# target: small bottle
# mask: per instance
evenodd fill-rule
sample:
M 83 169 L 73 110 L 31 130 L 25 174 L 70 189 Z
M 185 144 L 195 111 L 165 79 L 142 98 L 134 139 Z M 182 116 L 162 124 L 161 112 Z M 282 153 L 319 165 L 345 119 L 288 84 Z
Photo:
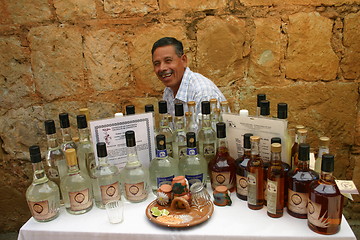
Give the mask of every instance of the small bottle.
M 61 130 L 62 136 L 62 141 L 61 148 L 64 153 L 66 149 L 71 149 L 69 148 L 77 149 L 77 146 L 73 140 L 71 134 L 69 118 L 68 113 L 60 113 L 59 116 Z
M 179 174 L 185 177 L 188 181 L 190 188 L 195 182 L 200 182 L 204 185 L 206 185 L 207 175 L 207 169 L 208 169 L 206 160 L 203 156 L 198 154 L 196 144 L 196 136 L 194 132 L 189 132 L 186 134 L 187 140 L 187 152 L 186 156 L 183 160 L 179 162 Z
M 202 125 L 198 135 L 199 141 L 199 152 L 206 160 L 208 164 L 215 156 L 216 133 L 213 129 L 211 125 L 210 105 L 210 101 L 204 101 L 201 103 L 202 119 Z
M 150 183 L 153 193 L 156 193 L 159 187 L 164 184 L 171 184 L 173 178 L 178 175 L 178 162 L 173 159 L 172 157 L 168 156 L 166 146 L 166 138 L 164 134 L 160 134 L 156 136 L 156 156 L 150 163 L 149 169 L 150 175 Z
M 126 114 L 124 115 L 134 115 L 135 113 L 135 106 L 133 105 L 127 105 L 126 108 L 125 112 Z
M 281 144 L 277 143 L 271 143 L 271 159 L 267 174 L 267 215 L 274 218 L 278 218 L 283 216 L 284 200 L 284 194 L 285 174 L 281 159 Z
M 293 170 L 298 164 L 299 146 L 302 143 L 306 143 L 306 140 L 308 131 L 305 129 L 299 129 L 297 132 L 297 147 L 294 149 L 292 149 L 292 168 Z M 294 150 L 294 153 L 293 151 Z
M 250 136 L 251 146 L 251 155 L 247 165 L 248 179 L 248 194 L 247 199 L 248 203 L 248 207 L 253 210 L 257 210 L 263 208 L 264 200 L 264 175 L 263 162 L 260 156 L 259 150 L 260 142 L 260 136 Z
M 228 145 L 226 137 L 226 126 L 224 122 L 218 122 L 217 125 L 217 142 L 216 146 L 217 148 L 215 157 L 209 162 L 208 169 L 210 175 L 211 185 L 213 190 L 218 186 L 226 186 L 230 192 L 234 192 L 236 185 L 236 165 L 235 161 L 229 154 Z
M 68 212 L 72 214 L 82 214 L 90 211 L 93 206 L 93 196 L 91 180 L 89 176 L 81 171 L 78 166 L 76 154 L 76 149 L 67 149 L 65 152 L 66 159 L 68 166 L 68 173 L 61 182 L 61 190 L 64 200 L 65 207 Z
M 290 164 L 293 170 L 296 166 L 294 165 L 293 164 L 293 159 L 295 155 L 298 151 L 299 144 L 298 143 L 298 130 L 303 129 L 304 129 L 306 128 L 302 125 L 296 125 L 295 130 L 294 141 L 291 148 L 291 154 L 290 156 L 291 160 L 290 158 L 291 163 Z
M 210 106 L 211 112 L 210 117 L 211 121 L 211 125 L 215 133 L 216 129 L 216 125 L 219 121 L 219 110 L 220 110 L 217 105 L 217 100 L 216 98 L 212 98 L 211 100 L 210 98 Z
M 153 123 L 154 135 L 156 136 L 158 133 L 157 127 L 155 126 L 157 126 L 155 117 L 154 106 L 151 104 L 147 104 L 144 109 L 145 111 L 145 113 L 151 112 L 152 114 L 153 119 Z
M 229 102 L 227 101 L 221 101 L 220 104 L 220 112 L 219 121 L 222 122 L 223 122 L 223 117 L 221 116 L 225 113 L 231 113 L 230 107 L 229 106 Z
M 256 116 L 260 116 L 260 105 L 261 107 L 260 103 L 262 100 L 266 100 L 266 94 L 257 94 L 257 105 L 256 112 Z
M 294 217 L 303 219 L 307 218 L 307 210 L 308 200 L 309 186 L 312 181 L 319 179 L 319 174 L 309 168 L 309 163 L 310 145 L 305 143 L 299 143 L 299 161 L 297 167 L 289 172 L 288 177 L 289 188 L 288 189 L 288 199 L 287 210 L 290 215 Z
M 247 167 L 248 161 L 250 160 L 251 156 L 251 148 L 250 137 L 254 135 L 250 133 L 245 133 L 243 139 L 243 145 L 244 151 L 242 156 L 236 160 L 236 164 L 237 168 L 236 173 L 236 186 L 237 184 L 236 193 L 237 197 L 241 199 L 246 201 L 247 199 L 248 192 Z
M 159 114 L 159 123 L 158 134 L 162 134 L 165 135 L 166 141 L 167 152 L 168 156 L 172 157 L 173 155 L 172 145 L 173 141 L 173 131 L 170 125 L 168 116 L 167 103 L 165 100 L 161 100 L 158 102 Z
M 189 112 L 187 112 L 189 116 L 187 121 L 186 122 L 186 132 L 194 132 L 197 136 L 199 129 L 199 128 L 196 117 L 195 105 L 195 101 L 190 101 L 187 103 Z
M 60 200 L 60 196 L 59 187 L 52 181 L 48 179 L 44 170 L 41 158 L 40 148 L 37 146 L 30 146 L 29 151 L 34 173 L 33 178 L 32 184 L 28 188 L 26 192 L 26 199 L 30 210 L 32 215 L 36 221 L 42 222 L 46 222 L 54 219 L 59 216 Z
M 308 221 L 308 225 L 310 229 L 317 233 L 324 234 L 328 235 L 337 233 L 340 229 L 342 217 L 343 203 L 344 199 L 337 186 L 334 179 L 335 179 L 332 174 L 334 169 L 334 156 L 330 154 L 323 154 L 322 157 L 321 176 L 319 180 L 313 181 L 310 185 L 308 209 L 307 215 Z
M 138 158 L 136 147 L 135 132 L 131 130 L 125 132 L 127 151 L 127 162 L 125 166 L 120 173 L 121 183 L 123 190 L 123 192 L 127 200 L 131 202 L 140 202 L 146 200 L 148 196 L 148 190 L 149 176 L 148 169 L 144 168 Z
M 321 166 L 322 158 L 323 154 L 329 154 L 329 148 L 330 138 L 326 137 L 320 137 L 319 140 L 319 149 L 317 157 L 315 161 L 315 168 L 314 170 L 320 174 L 321 172 Z
M 117 167 L 108 163 L 106 144 L 104 142 L 100 142 L 96 144 L 97 148 L 98 164 L 93 170 L 92 169 L 94 178 L 93 184 L 93 188 L 95 203 L 98 208 L 104 209 L 106 204 L 110 201 L 119 200 L 121 199 L 121 192 L 119 180 L 120 176 L 119 171 Z
M 186 157 L 186 135 L 185 128 L 184 115 L 183 104 L 181 103 L 176 103 L 175 106 L 175 120 L 174 122 L 175 126 L 175 130 L 173 134 L 173 157 L 175 160 L 180 162 L 182 158 Z

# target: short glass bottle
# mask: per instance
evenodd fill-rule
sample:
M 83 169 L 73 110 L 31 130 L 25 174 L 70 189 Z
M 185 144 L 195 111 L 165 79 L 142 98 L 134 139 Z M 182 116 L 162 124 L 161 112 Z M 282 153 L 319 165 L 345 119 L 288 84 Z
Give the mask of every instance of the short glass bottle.
M 41 155 L 39 147 L 34 145 L 29 148 L 30 156 L 34 172 L 32 184 L 27 188 L 26 195 L 26 199 L 31 213 L 35 220 L 41 222 L 45 222 L 50 221 L 54 219 L 59 216 L 60 200 L 60 195 L 59 188 L 56 183 L 48 179 L 44 170 L 43 164 L 41 160 Z
M 320 174 L 321 173 L 322 159 L 323 154 L 329 154 L 329 150 L 330 138 L 326 137 L 320 137 L 319 140 L 319 148 L 317 157 L 315 161 L 315 168 L 314 170 Z
M 70 125 L 68 113 L 60 113 L 59 116 L 61 131 L 62 137 L 62 141 L 61 148 L 64 153 L 66 149 L 72 149 L 70 148 L 77 149 L 77 146 L 73 140 L 72 136 L 71 135 Z
M 168 156 L 172 157 L 173 155 L 172 145 L 173 141 L 173 131 L 171 127 L 169 122 L 169 118 L 167 106 L 167 102 L 165 100 L 161 100 L 158 102 L 159 114 L 159 123 L 158 134 L 162 134 L 165 135 L 166 141 L 167 152 Z
M 201 101 L 202 121 L 202 125 L 198 135 L 199 145 L 199 152 L 206 160 L 208 164 L 215 156 L 216 146 L 216 133 L 213 129 L 211 125 L 210 102 L 208 101 L 203 101 L 202 103 Z
M 174 122 L 175 126 L 175 130 L 173 134 L 173 157 L 176 161 L 180 162 L 186 155 L 186 137 L 185 126 L 184 115 L 183 104 L 181 103 L 176 103 L 175 106 L 175 118 Z

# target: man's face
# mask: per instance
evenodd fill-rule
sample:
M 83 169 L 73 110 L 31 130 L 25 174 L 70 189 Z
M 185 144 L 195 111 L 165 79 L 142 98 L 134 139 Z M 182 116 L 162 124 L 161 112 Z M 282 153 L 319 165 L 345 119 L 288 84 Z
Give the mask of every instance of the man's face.
M 176 54 L 174 45 L 167 45 L 169 46 L 158 47 L 154 52 L 152 58 L 154 69 L 154 71 L 159 79 L 161 80 L 166 87 L 169 87 L 176 93 L 181 84 L 181 80 L 183 76 L 185 69 L 187 66 L 187 58 L 185 54 L 180 57 Z

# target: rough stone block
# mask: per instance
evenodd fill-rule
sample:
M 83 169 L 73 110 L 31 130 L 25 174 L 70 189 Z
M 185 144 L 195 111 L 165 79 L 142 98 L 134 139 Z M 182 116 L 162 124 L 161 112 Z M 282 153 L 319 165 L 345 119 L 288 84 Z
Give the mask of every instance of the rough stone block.
M 335 80 L 337 76 L 339 61 L 331 46 L 332 27 L 333 23 L 331 20 L 321 16 L 317 13 L 312 12 L 310 13 L 298 13 L 289 16 L 290 23 L 288 28 L 289 42 L 286 57 L 285 68 L 286 66 L 286 77 L 293 79 L 302 79 L 310 81 L 319 80 Z
M 232 16 L 222 18 L 210 16 L 212 17 L 207 17 L 197 25 L 198 29 L 197 34 L 197 47 L 196 60 L 198 68 L 196 70 L 200 73 L 209 78 L 216 84 L 219 86 L 226 86 L 228 83 L 237 79 L 243 79 L 245 64 L 243 58 L 243 54 L 245 38 L 245 21 Z
M 15 0 L 17 1 L 9 0 L 5 0 L 5 4 L 7 7 L 7 12 L 14 23 L 19 24 L 26 24 L 45 21 L 51 19 L 52 17 L 50 6 L 48 0 L 27 1 L 29 0 Z
M 62 97 L 81 94 L 84 88 L 83 60 L 82 51 L 82 38 L 80 33 L 77 28 L 73 27 L 55 26 L 46 26 L 40 27 L 32 28 L 29 34 L 31 53 L 32 67 L 36 85 L 35 86 L 36 90 L 47 100 L 53 100 Z
M 183 10 L 200 11 L 216 9 L 221 9 L 225 8 L 227 3 L 226 0 L 214 0 L 210 1 L 204 0 L 187 0 L 183 1 L 173 0 L 159 0 L 160 10 L 164 11 L 168 11 L 173 9 L 176 10 Z
M 86 19 L 95 18 L 96 16 L 96 7 L 95 0 L 75 0 L 77 1 L 69 0 L 54 0 L 54 6 L 56 10 L 56 13 L 59 19 L 62 20 L 68 21 L 69 20 Z
M 324 6 L 338 5 L 347 4 L 352 4 L 359 3 L 360 1 L 358 0 L 289 0 L 285 1 L 281 0 L 255 0 L 257 1 L 249 0 L 239 0 L 240 3 L 246 6 L 262 6 L 283 5 L 297 5 Z
M 123 13 L 134 14 L 138 14 L 142 15 L 158 10 L 158 7 L 157 0 L 146 0 L 140 1 L 118 0 L 104 0 L 104 11 L 110 14 L 119 14 Z

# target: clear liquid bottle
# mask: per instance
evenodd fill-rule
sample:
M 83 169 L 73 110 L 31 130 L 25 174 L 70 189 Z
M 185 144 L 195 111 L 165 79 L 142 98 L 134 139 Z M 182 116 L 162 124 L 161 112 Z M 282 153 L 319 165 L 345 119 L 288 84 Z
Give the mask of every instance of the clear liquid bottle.
M 221 101 L 220 104 L 220 111 L 219 122 L 223 122 L 223 117 L 221 116 L 225 113 L 231 113 L 230 106 L 229 107 L 229 102 L 227 101 Z
M 337 186 L 335 182 L 335 179 L 332 174 L 334 170 L 334 156 L 330 154 L 323 154 L 322 157 L 321 176 L 319 180 L 313 181 L 310 185 L 309 190 L 309 201 L 307 211 L 308 225 L 310 229 L 317 233 L 328 235 L 334 234 L 339 232 L 341 224 L 342 217 L 343 203 L 344 199 Z
M 151 112 L 152 113 L 153 123 L 154 135 L 155 137 L 158 133 L 156 121 L 154 109 L 154 106 L 152 104 L 148 104 L 146 105 L 145 106 L 145 113 Z
M 189 132 L 186 134 L 187 140 L 187 151 L 186 156 L 179 164 L 179 173 L 181 176 L 185 176 L 189 183 L 190 187 L 196 182 L 200 182 L 205 186 L 206 184 L 208 168 L 208 165 L 205 159 L 202 155 L 199 155 L 197 150 L 196 143 L 196 136 L 194 132 Z
M 256 112 L 256 116 L 260 116 L 260 105 L 261 107 L 260 103 L 262 100 L 266 100 L 266 94 L 257 94 L 257 105 Z
M 214 131 L 215 133 L 216 131 L 216 125 L 219 121 L 219 116 L 220 110 L 217 105 L 217 100 L 216 98 L 212 98 L 211 100 L 210 98 L 210 106 L 211 112 L 210 117 L 211 121 L 211 125 Z
M 320 137 L 319 140 L 319 149 L 317 157 L 315 161 L 315 168 L 314 170 L 320 174 L 321 172 L 322 158 L 323 154 L 329 154 L 329 150 L 330 138 L 326 137 Z
M 73 140 L 71 133 L 70 125 L 68 113 L 60 113 L 59 116 L 61 131 L 62 137 L 62 141 L 61 148 L 64 153 L 66 149 L 70 149 L 72 148 L 76 150 L 77 148 L 77 146 Z
M 166 141 L 167 152 L 168 156 L 172 157 L 173 155 L 173 149 L 172 145 L 173 141 L 173 131 L 171 127 L 170 127 L 168 111 L 167 107 L 167 103 L 165 100 L 161 100 L 158 102 L 159 114 L 159 130 L 158 134 L 162 134 L 165 135 Z
M 127 151 L 127 162 L 125 166 L 120 173 L 121 183 L 125 197 L 128 201 L 133 202 L 141 202 L 147 199 L 148 195 L 149 181 L 149 174 L 148 169 L 143 167 L 141 162 L 139 160 L 137 153 L 135 137 L 135 132 L 131 130 L 125 132 Z
M 301 129 L 297 130 L 297 140 L 296 145 L 293 145 L 292 152 L 292 169 L 293 169 L 298 166 L 299 151 L 299 147 L 301 143 L 306 143 L 306 140 L 308 131 L 305 129 Z
M 307 219 L 307 209 L 309 192 L 310 188 L 309 188 L 311 181 L 319 179 L 319 174 L 309 168 L 310 150 L 310 145 L 305 143 L 299 143 L 299 154 L 298 163 L 297 167 L 289 172 L 288 177 L 289 188 L 288 189 L 288 199 L 287 210 L 290 215 L 294 217 L 298 218 Z
M 120 179 L 120 175 L 119 171 L 117 167 L 108 163 L 106 144 L 104 142 L 100 142 L 96 144 L 97 148 L 98 164 L 93 170 L 92 169 L 94 178 L 93 183 L 93 188 L 95 203 L 98 208 L 104 209 L 106 204 L 110 201 L 117 200 L 121 199 Z
M 187 112 L 189 116 L 186 122 L 186 132 L 194 132 L 197 136 L 199 129 L 199 128 L 196 117 L 195 105 L 195 101 L 190 101 L 187 103 L 188 107 L 188 111 L 190 112 Z
M 30 146 L 29 151 L 34 173 L 33 178 L 32 184 L 28 188 L 26 192 L 26 199 L 31 213 L 35 220 L 41 222 L 45 222 L 50 221 L 54 219 L 59 216 L 60 200 L 60 195 L 59 188 L 56 183 L 48 179 L 44 170 L 43 165 L 41 158 L 40 148 L 37 146 Z
M 184 115 L 183 104 L 181 103 L 176 103 L 175 106 L 175 120 L 174 122 L 175 126 L 175 130 L 173 134 L 173 157 L 176 161 L 180 162 L 182 158 L 186 157 L 186 135 L 185 128 Z
M 211 125 L 210 103 L 209 101 L 204 101 L 201 103 L 202 119 L 202 125 L 198 135 L 199 141 L 199 152 L 206 160 L 208 164 L 215 156 L 216 148 L 216 133 L 213 129 Z
M 150 176 L 150 183 L 153 193 L 156 193 L 159 187 L 164 184 L 168 184 L 171 185 L 172 179 L 176 176 L 178 176 L 178 162 L 173 159 L 172 157 L 168 156 L 167 152 L 166 143 L 166 138 L 164 134 L 160 134 L 156 136 L 156 157 L 151 160 L 149 168 Z
M 90 177 L 79 169 L 77 160 L 76 151 L 75 149 L 67 149 L 65 152 L 66 159 L 68 166 L 68 173 L 61 182 L 61 190 L 64 200 L 65 207 L 68 212 L 72 214 L 82 214 L 90 211 L 93 206 L 93 198 L 92 185 Z
M 135 106 L 133 105 L 127 105 L 125 111 L 126 115 L 134 115 L 135 113 Z
M 281 160 L 289 165 L 291 165 L 291 154 L 292 140 L 289 134 L 289 130 L 287 128 L 285 134 L 284 132 L 285 138 L 285 145 L 286 155 L 285 153 L 286 158 Z M 287 121 L 288 115 L 288 107 L 287 103 L 278 103 L 277 108 L 277 118 L 279 119 L 283 119 Z

